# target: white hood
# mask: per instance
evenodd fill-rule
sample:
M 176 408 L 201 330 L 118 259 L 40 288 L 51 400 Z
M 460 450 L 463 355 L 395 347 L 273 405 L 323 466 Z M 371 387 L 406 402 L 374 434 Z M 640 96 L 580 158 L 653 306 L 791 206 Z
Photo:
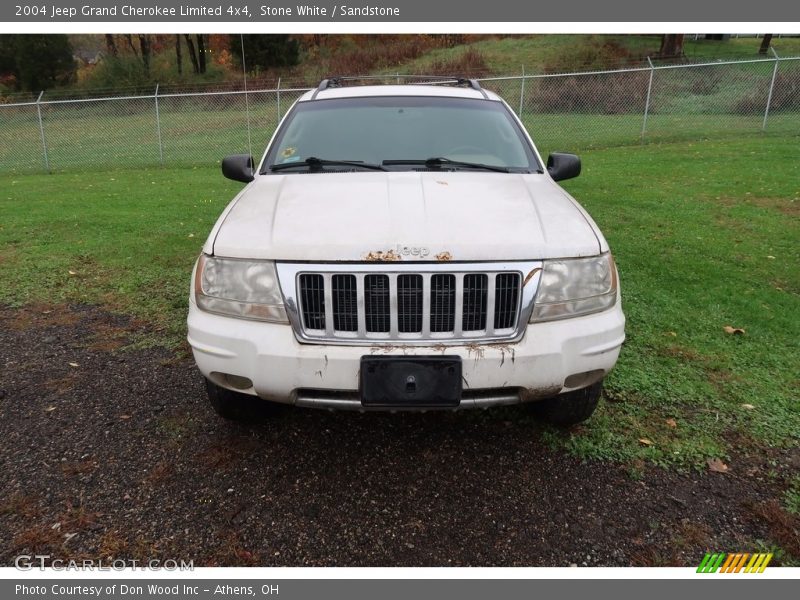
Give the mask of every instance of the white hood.
M 427 253 L 400 255 L 402 260 L 450 260 L 459 261 L 524 260 L 597 254 L 605 244 L 594 226 L 577 204 L 546 175 L 459 172 L 409 172 L 313 173 L 259 176 L 240 193 L 219 220 L 207 242 L 206 250 L 220 256 L 302 261 L 362 261 L 400 252 L 404 248 L 424 248 Z

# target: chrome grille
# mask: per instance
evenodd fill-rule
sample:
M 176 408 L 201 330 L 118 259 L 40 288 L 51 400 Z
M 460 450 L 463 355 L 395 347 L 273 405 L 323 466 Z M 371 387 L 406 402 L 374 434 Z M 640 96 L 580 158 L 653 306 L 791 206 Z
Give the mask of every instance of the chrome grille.
M 398 320 L 398 331 L 401 333 L 418 333 L 422 331 L 423 293 L 423 279 L 421 275 L 415 274 L 400 274 L 397 278 Z
M 409 262 L 404 264 L 370 263 L 350 263 L 309 265 L 298 263 L 279 263 L 277 267 L 290 318 L 300 339 L 319 343 L 400 342 L 441 343 L 477 340 L 506 340 L 520 337 L 529 316 L 539 277 L 540 262 L 503 263 L 435 264 Z
M 435 333 L 442 332 L 451 332 L 454 328 L 455 306 L 455 276 L 451 274 L 436 274 L 431 277 L 430 304 L 430 330 Z
M 306 329 L 325 329 L 324 281 L 322 275 L 314 274 L 304 274 L 300 276 L 300 286 L 302 297 L 301 301 L 303 308 L 303 323 Z
M 390 315 L 389 278 L 387 275 L 380 274 L 376 275 L 366 275 L 364 280 L 365 296 L 365 311 L 366 331 L 372 333 L 386 333 L 390 331 Z
M 499 274 L 496 279 L 494 318 L 495 328 L 502 328 L 512 327 L 516 321 L 519 287 L 519 277 L 514 274 Z
M 358 330 L 358 313 L 357 300 L 356 279 L 354 275 L 344 274 L 340 274 L 332 276 L 333 315 L 334 329 L 338 331 L 345 331 L 354 332 Z
M 488 277 L 484 274 L 467 274 L 464 278 L 462 331 L 472 331 L 483 330 L 486 325 L 487 316 L 486 313 L 487 305 Z

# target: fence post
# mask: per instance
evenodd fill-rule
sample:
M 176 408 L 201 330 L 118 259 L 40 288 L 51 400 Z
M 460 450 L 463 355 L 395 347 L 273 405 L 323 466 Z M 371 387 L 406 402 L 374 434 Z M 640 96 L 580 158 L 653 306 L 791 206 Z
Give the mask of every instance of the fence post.
M 649 56 L 648 55 L 647 59 L 650 66 L 649 78 L 646 99 L 642 129 L 641 136 L 641 141 L 643 142 L 645 137 L 647 125 L 651 95 L 654 71 L 654 66 Z
M 518 115 L 521 120 L 522 118 L 523 104 L 524 100 L 525 84 L 525 75 L 524 64 L 521 68 L 522 72 L 520 95 L 519 110 Z
M 247 75 L 244 40 L 243 34 L 240 34 L 240 39 L 242 54 L 242 64 L 243 80 L 245 103 L 248 150 L 250 156 L 252 156 L 251 125 L 250 119 L 249 100 L 247 82 Z
M 281 99 L 280 94 L 281 82 L 281 78 L 279 77 L 277 86 L 276 90 L 277 102 L 277 111 L 276 128 L 280 123 L 282 115 L 281 114 Z
M 159 150 L 159 160 L 162 167 L 164 166 L 162 137 L 160 121 L 160 115 L 158 98 L 159 84 L 157 83 L 154 94 L 155 110 L 156 122 L 157 134 Z
M 43 95 L 44 91 L 41 91 L 36 101 L 38 120 L 43 151 L 43 155 L 46 169 L 48 173 L 51 173 L 47 146 L 43 124 L 41 109 L 41 99 Z
M 762 131 L 766 130 L 768 118 L 769 111 L 778 69 L 779 63 L 779 57 L 777 53 L 771 45 L 770 48 L 775 57 L 775 62 L 770 86 L 762 125 Z

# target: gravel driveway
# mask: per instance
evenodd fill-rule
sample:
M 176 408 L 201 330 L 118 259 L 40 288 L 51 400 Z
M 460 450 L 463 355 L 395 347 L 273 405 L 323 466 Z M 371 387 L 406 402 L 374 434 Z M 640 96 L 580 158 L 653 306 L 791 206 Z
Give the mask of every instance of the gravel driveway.
M 697 565 L 706 550 L 753 551 L 759 539 L 799 554 L 797 520 L 780 508 L 781 485 L 767 476 L 766 460 L 798 463 L 797 452 L 738 457 L 729 473 L 674 473 L 647 466 L 634 477 L 629 466 L 579 459 L 544 445 L 539 427 L 518 407 L 481 412 L 389 414 L 336 413 L 296 409 L 243 426 L 220 420 L 207 405 L 202 380 L 191 361 L 162 349 L 125 350 L 128 336 L 143 325 L 92 306 L 22 308 L 0 308 L 0 517 L 0 564 L 9 565 L 21 553 L 49 553 L 55 558 L 152 558 L 194 560 L 195 565 L 409 565 Z

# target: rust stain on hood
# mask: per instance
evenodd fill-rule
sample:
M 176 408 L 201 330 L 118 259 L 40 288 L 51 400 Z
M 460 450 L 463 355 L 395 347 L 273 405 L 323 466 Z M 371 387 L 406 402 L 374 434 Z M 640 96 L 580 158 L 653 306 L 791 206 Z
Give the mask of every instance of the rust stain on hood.
M 365 261 L 372 262 L 392 262 L 401 261 L 402 257 L 392 249 L 385 251 L 377 250 L 369 252 L 364 258 Z

